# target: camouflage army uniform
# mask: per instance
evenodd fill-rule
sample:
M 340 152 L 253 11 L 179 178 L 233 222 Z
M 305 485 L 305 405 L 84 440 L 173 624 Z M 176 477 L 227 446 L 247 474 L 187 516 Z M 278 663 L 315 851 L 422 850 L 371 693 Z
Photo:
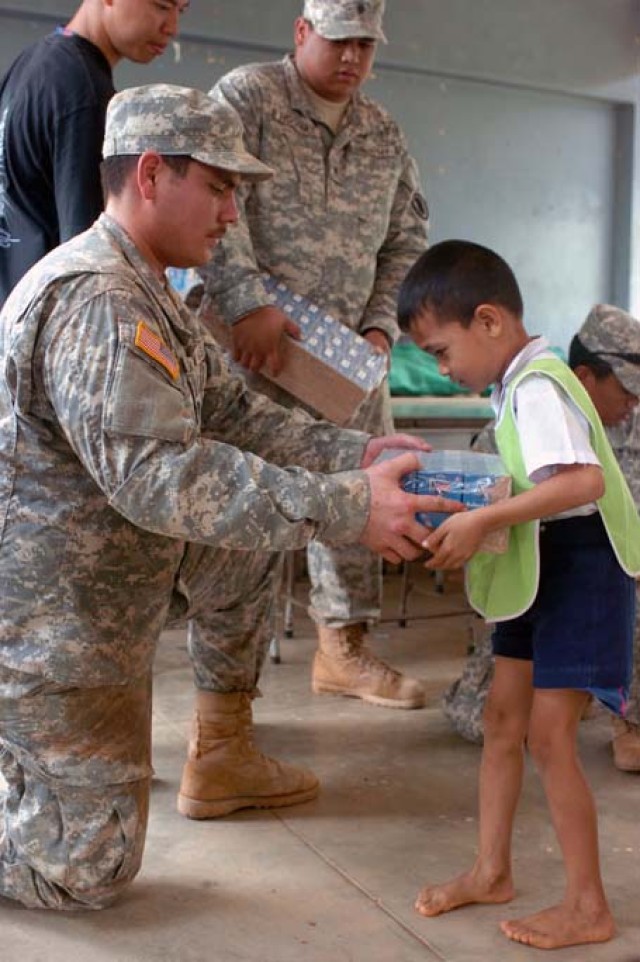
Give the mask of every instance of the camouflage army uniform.
M 104 214 L 92 229 L 47 256 L 16 289 L 0 317 L 3 375 L 0 381 L 0 772 L 5 781 L 0 841 L 0 894 L 37 907 L 96 908 L 108 903 L 137 872 L 143 848 L 150 777 L 150 669 L 157 639 L 165 624 L 192 618 L 190 645 L 198 686 L 214 690 L 253 691 L 268 639 L 264 627 L 279 550 L 302 547 L 314 536 L 339 541 L 357 538 L 368 516 L 369 486 L 363 472 L 343 470 L 359 464 L 368 437 L 280 409 L 232 377 L 216 345 L 203 335 L 196 320 L 157 278 L 124 231 Z M 336 474 L 331 476 L 275 467 L 293 463 Z
M 210 95 L 236 109 L 244 123 L 246 149 L 276 170 L 272 181 L 240 188 L 241 223 L 222 240 L 206 273 L 206 289 L 228 324 L 269 303 L 259 273 L 265 270 L 281 279 L 292 289 L 316 301 L 348 327 L 362 334 L 378 328 L 394 343 L 398 333 L 395 317 L 397 292 L 404 275 L 426 246 L 427 206 L 420 192 L 416 167 L 407 150 L 402 132 L 383 108 L 359 93 L 354 96 L 336 137 L 319 120 L 290 55 L 284 61 L 238 68 L 218 81 Z M 380 617 L 380 563 L 366 549 L 355 546 L 336 551 L 318 543 L 309 546 L 308 559 L 312 584 L 311 613 L 317 621 L 336 627 Z M 374 434 L 389 433 L 392 427 L 387 385 L 362 406 L 349 425 Z M 281 404 L 296 405 L 295 399 L 281 391 L 276 395 Z

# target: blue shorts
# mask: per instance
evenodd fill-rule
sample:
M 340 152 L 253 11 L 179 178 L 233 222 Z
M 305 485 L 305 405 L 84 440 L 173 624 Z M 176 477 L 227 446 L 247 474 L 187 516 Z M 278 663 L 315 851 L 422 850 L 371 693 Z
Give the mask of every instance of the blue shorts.
M 623 571 L 616 559 L 600 515 L 598 512 L 589 516 L 540 523 L 540 583 L 536 598 L 530 609 L 518 618 L 496 624 L 493 633 L 493 650 L 496 655 L 533 661 L 533 684 L 535 688 L 551 689 L 564 688 L 589 691 L 618 714 L 625 715 L 631 673 L 635 614 L 635 581 Z

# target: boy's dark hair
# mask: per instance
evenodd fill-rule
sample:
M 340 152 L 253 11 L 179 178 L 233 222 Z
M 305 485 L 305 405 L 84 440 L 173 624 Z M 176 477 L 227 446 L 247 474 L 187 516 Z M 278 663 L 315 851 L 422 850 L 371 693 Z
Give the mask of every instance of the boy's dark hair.
M 401 330 L 408 331 L 413 320 L 424 310 L 431 310 L 442 322 L 455 321 L 466 327 L 470 325 L 477 307 L 483 303 L 498 304 L 521 319 L 523 312 L 522 297 L 515 277 L 509 265 L 494 251 L 469 241 L 449 240 L 435 245 L 421 255 L 405 277 L 400 289 L 398 301 L 398 322 Z
M 585 366 L 592 372 L 596 380 L 603 380 L 613 373 L 613 369 L 610 364 L 584 346 L 577 333 L 572 339 L 570 343 L 568 355 L 568 363 L 570 368 L 574 370 L 579 366 Z
M 139 155 L 112 155 L 101 162 L 100 171 L 103 199 L 105 203 L 109 197 L 117 197 L 121 195 L 128 177 L 139 161 Z M 188 155 L 161 155 L 165 164 L 180 178 L 185 178 L 191 159 Z

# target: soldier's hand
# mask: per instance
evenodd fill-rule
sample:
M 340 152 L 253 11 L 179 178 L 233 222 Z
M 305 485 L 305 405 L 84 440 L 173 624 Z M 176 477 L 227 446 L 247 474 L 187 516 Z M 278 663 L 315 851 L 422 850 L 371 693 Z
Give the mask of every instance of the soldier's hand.
M 371 488 L 371 503 L 369 519 L 360 539 L 361 543 L 394 564 L 404 560 L 414 560 L 424 553 L 423 543 L 428 530 L 414 518 L 417 512 L 456 512 L 466 510 L 461 503 L 438 496 L 409 494 L 400 489 L 400 480 L 403 475 L 420 467 L 416 455 L 408 453 L 366 469 Z
M 252 372 L 257 373 L 265 366 L 271 375 L 275 376 L 281 371 L 285 363 L 286 341 L 285 334 L 300 340 L 300 328 L 277 307 L 266 306 L 247 315 L 232 326 L 232 343 L 234 360 Z
M 377 352 L 389 356 L 391 351 L 391 346 L 389 340 L 382 330 L 376 329 L 369 329 L 363 336 Z
M 429 452 L 432 448 L 429 444 L 417 436 L 406 434 L 394 434 L 375 438 L 371 438 L 365 449 L 361 465 L 361 469 L 365 469 L 372 465 L 378 456 L 386 449 L 397 449 L 418 450 L 424 452 Z

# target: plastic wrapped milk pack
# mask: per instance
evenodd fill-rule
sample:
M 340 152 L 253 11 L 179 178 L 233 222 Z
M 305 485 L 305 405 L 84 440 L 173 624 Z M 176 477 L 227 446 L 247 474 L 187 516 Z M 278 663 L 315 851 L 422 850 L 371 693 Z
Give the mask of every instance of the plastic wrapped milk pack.
M 439 450 L 430 452 L 415 452 L 421 463 L 421 469 L 407 473 L 402 479 L 402 488 L 409 493 L 439 495 L 459 501 L 471 509 L 487 505 L 508 497 L 511 492 L 511 479 L 498 455 L 461 450 Z M 508 527 L 493 532 L 482 542 L 480 550 L 495 553 L 502 553 L 508 549 Z M 438 512 L 419 512 L 416 517 L 422 523 L 435 529 L 450 515 Z M 406 449 L 389 449 L 382 454 L 378 460 L 385 460 L 406 453 Z
M 325 312 L 316 304 L 289 289 L 284 283 L 266 273 L 261 278 L 271 300 L 299 326 L 305 346 L 311 354 L 359 385 L 367 392 L 378 387 L 386 375 L 387 361 L 386 356 L 376 352 L 367 341 Z

